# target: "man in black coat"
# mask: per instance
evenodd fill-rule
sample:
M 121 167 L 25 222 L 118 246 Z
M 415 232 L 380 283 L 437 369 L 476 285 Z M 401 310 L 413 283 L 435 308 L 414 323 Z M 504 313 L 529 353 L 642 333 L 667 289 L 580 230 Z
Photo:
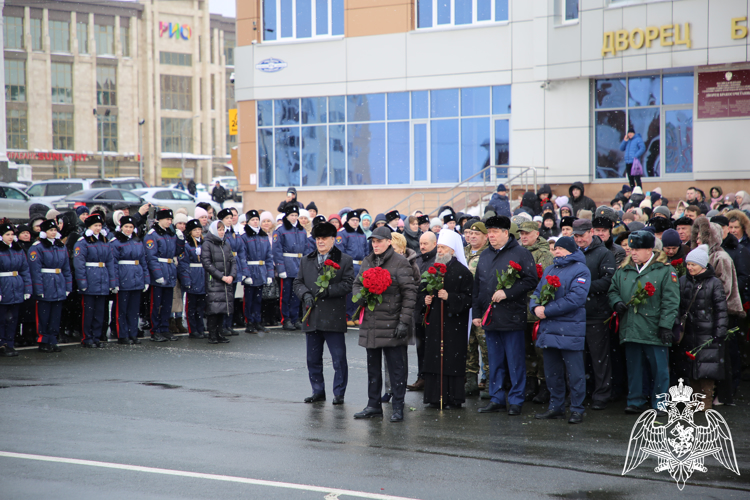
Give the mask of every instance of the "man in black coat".
M 212 191 L 212 200 L 219 204 L 223 209 L 223 204 L 227 197 L 226 189 L 221 185 L 219 181 L 217 181 Z
M 423 313 L 421 307 L 415 307 L 414 315 L 416 344 L 418 363 L 418 378 L 413 384 L 407 385 L 407 390 L 412 391 L 420 391 L 424 388 L 423 365 L 425 350 L 425 328 L 423 324 Z M 421 275 L 431 266 L 435 263 L 437 252 L 437 238 L 434 232 L 428 231 L 420 236 L 420 246 L 421 254 L 417 256 L 416 260 Z M 417 286 L 417 304 L 423 304 L 426 293 L 422 290 L 423 286 L 420 282 Z
M 612 373 L 610 359 L 610 345 L 609 326 L 603 322 L 612 314 L 608 299 L 608 292 L 615 269 L 615 257 L 607 248 L 599 237 L 593 235 L 592 221 L 585 219 L 579 219 L 573 222 L 574 240 L 584 254 L 587 266 L 591 275 L 591 281 L 586 302 L 586 349 L 590 355 L 591 365 L 587 366 L 590 376 L 587 380 L 593 380 L 592 403 L 592 410 L 604 410 L 611 394 L 611 383 Z
M 197 196 L 197 186 L 193 178 L 188 181 L 187 187 L 187 191 L 193 196 Z
M 569 188 L 569 204 L 571 205 L 573 212 L 573 216 L 577 217 L 580 210 L 589 210 L 595 213 L 596 209 L 596 205 L 594 201 L 585 195 L 585 191 L 583 183 L 579 182 L 574 182 Z
M 299 270 L 293 284 L 293 292 L 304 304 L 306 312 L 311 309 L 309 316 L 303 323 L 302 330 L 306 332 L 307 362 L 309 377 L 313 392 L 310 397 L 304 399 L 307 404 L 326 400 L 323 372 L 323 344 L 327 343 L 335 373 L 333 388 L 334 396 L 333 405 L 343 404 L 348 377 L 348 367 L 346 356 L 345 334 L 347 330 L 346 317 L 346 297 L 351 292 L 354 279 L 353 260 L 335 247 L 337 229 L 332 223 L 324 222 L 316 225 L 311 232 L 316 241 L 316 249 L 301 260 Z M 330 260 L 339 266 L 326 288 L 320 288 L 316 283 L 317 279 L 326 272 L 325 260 Z
M 491 402 L 478 411 L 482 413 L 506 411 L 506 401 L 510 405 L 507 409 L 509 415 L 520 415 L 524 399 L 526 375 L 524 333 L 527 317 L 527 293 L 536 287 L 538 280 L 535 262 L 531 252 L 520 245 L 510 233 L 511 223 L 509 218 L 502 216 L 494 216 L 485 221 L 490 245 L 480 256 L 475 276 L 473 294 L 473 324 L 479 327 L 484 326 L 490 364 L 489 387 Z M 498 290 L 497 272 L 504 275 L 512 264 L 520 267 L 519 276 L 509 288 Z M 510 376 L 512 386 L 507 395 L 502 388 L 507 369 Z

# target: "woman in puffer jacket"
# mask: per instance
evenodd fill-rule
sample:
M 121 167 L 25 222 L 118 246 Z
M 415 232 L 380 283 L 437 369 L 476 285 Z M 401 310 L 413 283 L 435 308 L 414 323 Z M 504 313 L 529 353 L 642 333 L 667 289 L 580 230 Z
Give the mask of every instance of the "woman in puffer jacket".
M 237 276 L 237 266 L 230 244 L 224 240 L 225 230 L 224 224 L 219 221 L 213 221 L 210 226 L 208 233 L 201 247 L 201 262 L 206 272 L 206 280 L 207 302 L 206 310 L 209 338 L 209 343 L 229 343 L 228 339 L 222 335 L 224 318 L 233 314 L 234 290 L 232 284 Z
M 687 378 L 694 391 L 706 395 L 704 402 L 705 409 L 711 409 L 713 402 L 715 381 L 725 378 L 724 360 L 725 350 L 723 341 L 727 333 L 728 315 L 727 302 L 722 283 L 715 275 L 713 267 L 709 262 L 708 246 L 701 245 L 686 256 L 687 274 L 680 278 L 680 291 L 681 295 L 680 318 L 687 312 L 687 317 L 683 339 L 677 352 L 677 370 L 680 375 Z M 697 350 L 702 345 L 709 340 L 713 340 L 710 344 Z
M 196 339 L 205 339 L 204 314 L 206 307 L 206 274 L 201 261 L 201 249 L 203 228 L 199 219 L 192 219 L 186 223 L 184 252 L 178 259 L 178 274 L 182 289 L 186 291 L 186 310 L 189 338 Z

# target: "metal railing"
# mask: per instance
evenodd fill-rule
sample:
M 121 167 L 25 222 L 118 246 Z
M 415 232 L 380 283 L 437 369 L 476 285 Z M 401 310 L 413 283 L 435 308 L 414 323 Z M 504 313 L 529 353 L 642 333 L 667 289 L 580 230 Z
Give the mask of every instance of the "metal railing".
M 463 211 L 478 204 L 481 214 L 499 182 L 505 183 L 508 188 L 508 198 L 512 201 L 513 188 L 522 188 L 524 192 L 532 188 L 535 193 L 538 189 L 538 170 L 543 170 L 548 167 L 535 167 L 492 165 L 486 167 L 452 187 L 444 191 L 415 191 L 392 206 L 387 211 L 398 209 L 401 213 L 410 214 L 415 210 L 419 210 L 428 215 L 436 214 L 441 206 L 450 205 L 457 211 Z M 507 178 L 497 176 L 498 169 L 503 169 L 507 171 Z

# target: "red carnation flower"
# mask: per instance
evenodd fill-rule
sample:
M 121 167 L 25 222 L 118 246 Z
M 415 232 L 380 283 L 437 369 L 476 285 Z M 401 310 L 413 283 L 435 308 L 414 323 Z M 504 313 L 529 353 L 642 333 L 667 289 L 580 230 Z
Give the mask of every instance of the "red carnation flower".
M 686 351 L 685 353 L 689 359 L 694 360 L 696 359 L 696 356 L 692 353 L 690 351 Z
M 649 297 L 653 296 L 655 292 L 655 288 L 653 284 L 649 282 L 644 286 L 644 289 Z
M 334 262 L 332 262 L 332 267 L 333 265 L 334 269 L 338 270 L 340 269 L 340 265 Z
M 542 265 L 540 264 L 536 264 L 537 275 L 539 279 L 541 279 L 543 275 L 544 271 L 544 269 Z
M 750 302 L 745 302 L 743 305 L 743 309 L 746 311 L 750 310 Z
M 436 263 L 435 265 L 434 263 L 434 268 L 436 268 L 441 274 L 445 274 L 447 271 L 447 266 L 444 264 L 440 263 Z
M 324 261 L 324 265 L 327 266 L 333 266 L 334 264 L 334 263 L 331 259 L 327 259 Z
M 432 275 L 436 274 L 437 273 L 437 269 L 434 267 L 432 266 L 428 268 L 428 273 Z
M 558 289 L 561 285 L 561 283 L 558 276 L 547 275 L 546 279 L 548 283 L 548 284 Z
M 671 263 L 672 266 L 678 266 L 683 264 L 683 259 L 674 259 L 676 260 L 672 260 Z
M 521 271 L 522 270 L 522 266 L 514 261 L 511 260 L 509 264 L 510 264 L 511 267 L 517 271 Z

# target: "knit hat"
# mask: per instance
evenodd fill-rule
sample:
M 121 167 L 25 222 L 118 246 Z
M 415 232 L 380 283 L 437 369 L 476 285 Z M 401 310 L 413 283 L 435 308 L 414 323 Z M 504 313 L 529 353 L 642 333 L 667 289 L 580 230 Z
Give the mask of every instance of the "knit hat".
M 309 219 L 311 219 L 310 212 L 305 209 L 300 209 L 299 217 L 305 217 Z
M 435 217 L 430 220 L 430 228 L 437 226 L 438 226 L 442 228 L 443 224 L 443 223 L 439 218 Z
M 556 221 L 556 217 L 554 213 L 547 212 L 549 213 L 545 213 L 542 217 L 542 221 L 549 219 Z
M 364 213 L 361 217 L 361 221 L 367 220 L 371 222 L 373 221 L 372 216 L 368 213 Z M 428 220 L 429 222 L 429 217 Z
M 678 247 L 682 244 L 677 231 L 673 229 L 667 229 L 662 236 L 662 242 L 664 247 Z
M 688 253 L 686 258 L 686 262 L 691 262 L 697 264 L 703 268 L 707 267 L 709 261 L 708 250 L 708 245 L 702 244 L 695 249 Z
M 658 193 L 656 192 L 652 192 L 650 197 L 651 199 L 651 204 L 653 205 L 656 201 L 660 200 L 662 196 Z
M 633 188 L 632 193 L 635 194 L 643 194 L 643 191 L 641 187 L 639 186 L 637 186 Z
M 54 209 L 51 209 L 47 211 L 45 218 L 48 219 L 55 219 L 59 214 L 60 216 L 60 212 Z
M 671 217 L 671 213 L 668 207 L 662 205 L 657 207 L 653 210 L 654 215 L 655 214 L 659 214 L 663 215 L 667 218 L 669 219 Z
M 314 201 L 312 201 L 304 208 L 308 211 L 312 209 L 316 211 L 316 212 L 320 212 L 319 211 Z
M 84 206 L 80 206 L 75 209 L 76 215 L 80 217 L 80 215 L 89 213 L 89 211 L 88 207 Z
M 383 221 L 381 222 L 386 222 L 385 215 L 382 213 L 378 213 L 375 217 L 373 224 L 378 224 L 378 222 Z
M 632 189 L 629 185 L 626 184 L 622 185 L 621 191 L 624 193 L 633 191 L 632 190 Z
M 190 219 L 187 215 L 181 213 L 177 213 L 174 218 L 173 220 L 173 224 L 183 223 L 187 223 Z
M 208 217 L 208 212 L 202 208 L 200 207 L 196 207 L 194 213 L 194 217 L 197 219 L 204 216 Z
M 262 222 L 265 220 L 269 220 L 274 221 L 274 218 L 272 213 L 268 211 L 264 211 L 260 216 L 260 221 Z
M 568 204 L 569 200 L 569 197 L 565 196 L 558 196 L 555 200 L 555 204 L 559 207 L 563 207 L 561 206 Z
M 507 191 L 506 185 L 501 183 L 501 184 L 498 185 L 497 190 L 498 192 L 503 191 Z
M 571 253 L 575 253 L 578 248 L 575 242 L 574 238 L 568 236 L 564 236 L 559 238 L 555 243 L 555 248 L 560 247 L 564 248 Z
M 653 249 L 655 244 L 655 236 L 647 231 L 639 230 L 641 231 L 636 231 L 630 234 L 628 238 L 628 246 L 632 249 Z

